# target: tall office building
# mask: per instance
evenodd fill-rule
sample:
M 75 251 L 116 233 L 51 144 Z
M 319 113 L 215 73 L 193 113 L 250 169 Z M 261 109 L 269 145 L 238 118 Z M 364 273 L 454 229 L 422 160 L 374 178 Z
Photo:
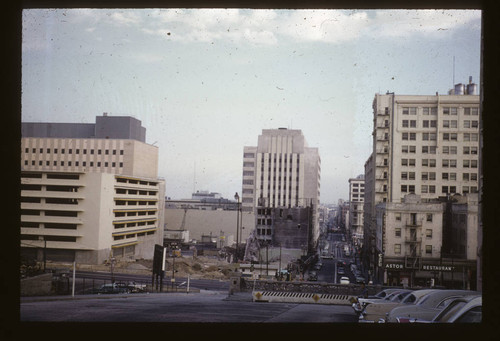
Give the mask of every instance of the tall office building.
M 458 84 L 447 95 L 421 96 L 412 95 L 376 94 L 373 103 L 373 152 L 365 163 L 364 248 L 365 256 L 371 267 L 378 263 L 378 256 L 384 252 L 376 247 L 376 205 L 380 203 L 396 203 L 403 202 L 406 194 L 416 193 L 422 200 L 426 200 L 456 194 L 478 193 L 479 111 L 479 97 L 476 93 L 477 86 L 470 80 L 468 85 Z
M 319 234 L 318 219 L 318 208 L 320 197 L 320 182 L 321 162 L 318 149 L 309 147 L 301 131 L 283 128 L 277 129 L 264 129 L 258 139 L 258 146 L 244 146 L 242 198 L 242 210 L 247 211 L 254 211 L 256 215 L 256 225 L 258 239 L 271 241 L 273 236 L 273 223 L 271 218 L 266 215 L 270 211 L 267 209 L 292 208 L 304 208 L 308 207 L 312 209 L 310 226 L 307 227 L 312 241 L 317 240 Z
M 363 242 L 363 212 L 365 183 L 364 179 L 364 175 L 360 175 L 355 178 L 350 178 L 349 181 L 349 234 L 355 245 L 361 245 Z
M 99 264 L 111 258 L 151 258 L 154 250 L 154 244 L 163 244 L 164 180 L 158 178 L 158 148 L 145 143 L 145 129 L 137 119 L 130 117 L 111 117 L 106 115 L 97 118 L 96 124 L 68 123 L 22 123 L 21 162 L 21 252 L 28 257 L 51 260 L 74 261 L 81 263 Z

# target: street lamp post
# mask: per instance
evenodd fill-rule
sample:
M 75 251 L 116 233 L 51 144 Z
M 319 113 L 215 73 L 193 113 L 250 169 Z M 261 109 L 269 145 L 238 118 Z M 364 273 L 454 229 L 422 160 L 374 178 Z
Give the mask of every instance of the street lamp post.
M 239 207 L 240 205 L 239 196 L 237 191 L 234 196 L 234 197 L 237 202 L 237 216 L 236 235 L 236 243 L 235 262 L 239 261 L 238 260 L 238 256 L 239 242 L 239 228 L 240 216 L 239 218 L 240 211 Z

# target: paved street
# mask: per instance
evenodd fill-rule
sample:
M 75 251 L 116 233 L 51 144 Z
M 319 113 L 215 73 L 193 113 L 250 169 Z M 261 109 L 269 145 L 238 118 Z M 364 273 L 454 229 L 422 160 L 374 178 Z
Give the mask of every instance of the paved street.
M 116 296 L 112 295 L 86 296 L 64 297 L 57 300 L 53 297 L 41 298 L 25 298 L 21 300 L 20 313 L 20 321 L 49 322 L 168 322 L 174 323 L 187 322 L 261 323 L 265 322 L 276 323 L 303 322 L 307 323 L 356 322 L 357 318 L 350 306 L 280 303 L 264 303 L 252 302 L 250 294 L 238 294 L 228 297 L 227 293 L 203 290 L 199 293 L 132 294 Z

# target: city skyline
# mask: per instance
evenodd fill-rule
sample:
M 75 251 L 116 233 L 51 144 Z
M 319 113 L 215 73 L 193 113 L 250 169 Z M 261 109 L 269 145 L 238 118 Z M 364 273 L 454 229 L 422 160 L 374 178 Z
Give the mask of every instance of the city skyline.
M 165 178 L 167 196 L 175 199 L 190 198 L 193 192 L 206 190 L 230 198 L 241 190 L 243 146 L 255 144 L 262 129 L 292 128 L 301 130 L 311 147 L 317 147 L 321 156 L 321 202 L 325 204 L 348 198 L 348 179 L 364 173 L 364 165 L 372 150 L 372 103 L 375 94 L 388 91 L 408 95 L 424 95 L 445 94 L 456 83 L 467 83 L 470 76 L 479 85 L 481 12 L 476 10 L 400 10 L 396 11 L 358 10 L 200 10 L 51 9 L 30 9 L 23 12 L 22 77 L 22 122 L 63 122 L 90 123 L 105 111 L 110 115 L 136 117 L 146 129 L 146 142 L 159 147 L 159 175 Z

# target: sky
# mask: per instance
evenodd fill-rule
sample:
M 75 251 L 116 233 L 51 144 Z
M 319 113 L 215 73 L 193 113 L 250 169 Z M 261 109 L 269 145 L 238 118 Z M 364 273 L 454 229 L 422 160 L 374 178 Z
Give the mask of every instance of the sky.
M 24 9 L 22 17 L 22 101 L 21 118 L 22 122 L 58 122 L 95 123 L 95 117 L 107 113 L 111 116 L 132 116 L 141 121 L 146 130 L 146 142 L 159 147 L 158 176 L 166 180 L 166 196 L 175 199 L 190 198 L 194 191 L 216 192 L 231 200 L 236 192 L 241 193 L 243 146 L 255 146 L 263 129 L 289 128 L 302 130 L 309 147 L 318 147 L 321 159 L 321 203 L 336 204 L 339 199 L 348 199 L 348 179 L 364 173 L 364 164 L 372 152 L 373 100 L 376 93 L 394 92 L 401 95 L 424 95 L 445 94 L 457 83 L 468 83 L 471 75 L 474 83 L 480 84 L 480 62 L 481 12 L 477 10 L 263 10 L 237 9 Z

